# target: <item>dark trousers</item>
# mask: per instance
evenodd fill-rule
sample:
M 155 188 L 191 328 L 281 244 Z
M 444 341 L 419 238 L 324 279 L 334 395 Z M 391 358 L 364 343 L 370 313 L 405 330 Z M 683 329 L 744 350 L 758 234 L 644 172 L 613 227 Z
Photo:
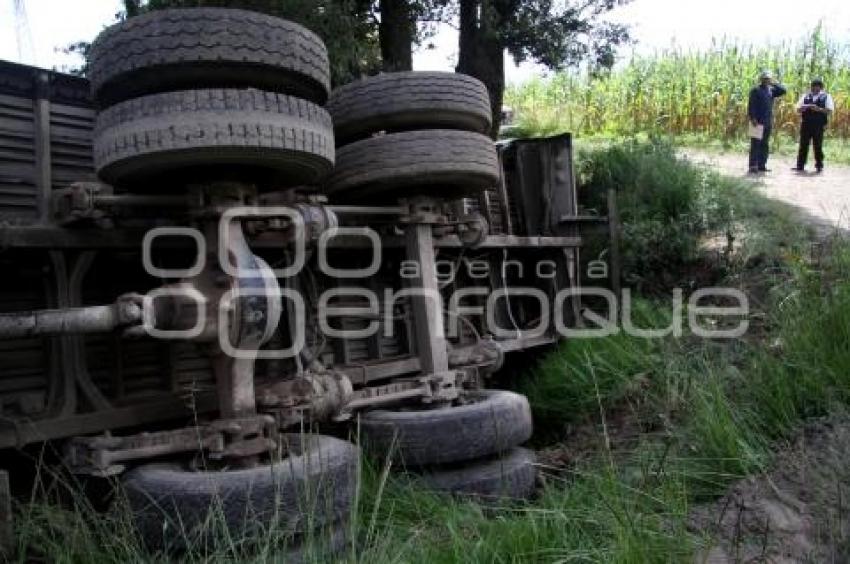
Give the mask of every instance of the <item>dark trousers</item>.
M 823 168 L 824 157 L 823 150 L 823 143 L 825 126 L 820 124 L 815 124 L 803 122 L 801 127 L 800 142 L 797 163 L 797 168 L 803 169 L 807 163 L 810 143 L 814 145 L 814 152 L 816 167 L 819 170 Z
M 772 126 L 765 123 L 762 139 L 757 139 L 751 138 L 751 143 L 749 159 L 749 166 L 751 170 L 765 170 L 769 155 L 769 144 Z

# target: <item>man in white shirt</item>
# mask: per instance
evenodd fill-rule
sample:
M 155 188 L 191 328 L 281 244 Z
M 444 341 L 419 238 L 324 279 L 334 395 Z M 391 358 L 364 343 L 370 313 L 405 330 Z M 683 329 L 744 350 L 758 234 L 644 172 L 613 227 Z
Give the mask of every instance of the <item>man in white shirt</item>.
M 823 79 L 817 78 L 812 81 L 810 92 L 802 96 L 797 105 L 797 109 L 801 116 L 801 131 L 797 165 L 793 170 L 803 173 L 808 157 L 809 145 L 813 143 L 817 173 L 822 172 L 824 164 L 823 144 L 824 132 L 830 116 L 834 111 L 834 102 L 831 96 L 824 91 Z

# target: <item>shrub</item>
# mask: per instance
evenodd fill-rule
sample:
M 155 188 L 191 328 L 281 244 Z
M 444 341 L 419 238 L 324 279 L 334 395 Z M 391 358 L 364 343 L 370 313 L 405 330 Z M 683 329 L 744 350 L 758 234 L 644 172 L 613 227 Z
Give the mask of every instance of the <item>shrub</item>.
M 617 199 L 622 225 L 622 267 L 627 282 L 651 281 L 670 272 L 676 272 L 697 257 L 702 238 L 712 232 L 724 233 L 732 228 L 736 213 L 736 204 L 750 188 L 743 184 L 678 156 L 671 145 L 660 141 L 643 142 L 630 141 L 582 153 L 579 158 L 580 200 L 589 208 L 604 209 L 607 190 L 617 190 Z

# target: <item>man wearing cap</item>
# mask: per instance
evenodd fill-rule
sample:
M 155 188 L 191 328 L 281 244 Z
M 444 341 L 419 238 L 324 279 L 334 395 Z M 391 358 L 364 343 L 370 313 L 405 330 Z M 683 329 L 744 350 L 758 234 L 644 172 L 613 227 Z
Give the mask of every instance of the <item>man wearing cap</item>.
M 811 82 L 811 90 L 802 96 L 797 105 L 797 110 L 801 115 L 801 125 L 800 142 L 797 165 L 793 170 L 801 172 L 805 170 L 810 144 L 814 144 L 814 152 L 816 169 L 818 173 L 822 172 L 824 163 L 823 146 L 824 132 L 830 115 L 834 110 L 834 102 L 831 96 L 824 91 L 823 79 L 817 78 Z
M 773 111 L 774 99 L 786 95 L 787 89 L 775 81 L 773 75 L 768 71 L 763 71 L 760 75 L 760 84 L 752 89 L 749 96 L 748 113 L 750 124 L 755 128 L 759 126 L 760 138 L 751 134 L 751 141 L 749 161 L 749 173 L 754 174 L 767 172 L 766 164 L 769 156 L 769 140 L 773 123 Z

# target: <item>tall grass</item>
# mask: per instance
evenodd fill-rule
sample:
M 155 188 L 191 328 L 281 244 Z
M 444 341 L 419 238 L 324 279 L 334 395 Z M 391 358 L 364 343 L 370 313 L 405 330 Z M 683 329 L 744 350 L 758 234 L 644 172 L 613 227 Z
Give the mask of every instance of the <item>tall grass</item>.
M 546 134 L 567 131 L 582 135 L 629 136 L 640 133 L 687 134 L 730 142 L 746 137 L 748 93 L 761 69 L 772 69 L 789 89 L 787 97 L 776 104 L 776 130 L 781 134 L 796 135 L 800 121 L 793 107 L 814 76 L 822 76 L 835 100 L 836 108 L 829 130 L 829 136 L 850 139 L 850 47 L 846 42 L 827 37 L 819 26 L 805 40 L 758 47 L 724 39 L 716 41 L 710 50 L 699 52 L 676 49 L 665 49 L 648 56 L 634 55 L 624 64 L 607 73 L 567 72 L 509 87 L 506 93 L 506 103 L 514 108 L 517 118 L 517 131 L 521 133 Z
M 612 562 L 631 564 L 685 560 L 693 548 L 693 539 L 684 527 L 689 502 L 679 476 L 663 481 L 653 480 L 647 471 L 641 476 L 645 487 L 637 488 L 625 481 L 614 467 L 579 469 L 570 476 L 553 476 L 533 502 L 507 502 L 485 506 L 421 490 L 402 475 L 391 476 L 386 469 L 364 462 L 358 485 L 360 491 L 346 527 L 351 542 L 332 558 L 328 554 L 329 535 L 323 530 L 305 538 L 306 549 L 295 562 L 431 563 L 481 562 Z M 226 528 L 210 527 L 217 548 L 189 543 L 187 551 L 176 559 L 146 551 L 132 526 L 132 514 L 120 504 L 107 513 L 100 512 L 81 494 L 81 484 L 51 473 L 31 502 L 21 508 L 16 525 L 20 562 L 37 561 L 63 563 L 222 562 L 288 562 L 283 545 L 289 535 L 273 526 L 263 529 L 249 545 L 229 537 Z M 210 511 L 211 523 L 221 519 L 215 506 Z M 66 497 L 71 503 L 58 504 L 58 497 Z
M 772 331 L 758 339 L 734 344 L 722 344 L 690 338 L 649 340 L 621 333 L 602 341 L 571 341 L 542 361 L 521 390 L 529 396 L 539 427 L 563 434 L 565 428 L 599 420 L 594 398 L 606 409 L 627 404 L 643 429 L 664 429 L 663 436 L 674 441 L 672 457 L 680 462 L 679 469 L 687 478 L 691 496 L 715 495 L 730 482 L 764 466 L 768 462 L 771 442 L 786 436 L 802 422 L 850 406 L 850 242 L 841 242 L 827 262 L 816 269 L 798 264 L 787 273 L 790 279 L 775 290 L 769 312 Z M 670 307 L 644 302 L 650 327 L 665 327 Z M 649 434 L 644 440 L 661 440 Z
M 621 478 L 614 467 L 580 470 L 569 476 L 551 477 L 537 500 L 528 504 L 509 504 L 487 508 L 409 488 L 403 480 L 393 480 L 381 501 L 381 521 L 385 526 L 381 541 L 365 548 L 359 555 L 362 562 L 454 563 L 459 562 L 589 562 L 640 563 L 684 561 L 694 546 L 682 525 L 689 503 L 677 480 L 649 483 L 645 489 L 636 489 Z

